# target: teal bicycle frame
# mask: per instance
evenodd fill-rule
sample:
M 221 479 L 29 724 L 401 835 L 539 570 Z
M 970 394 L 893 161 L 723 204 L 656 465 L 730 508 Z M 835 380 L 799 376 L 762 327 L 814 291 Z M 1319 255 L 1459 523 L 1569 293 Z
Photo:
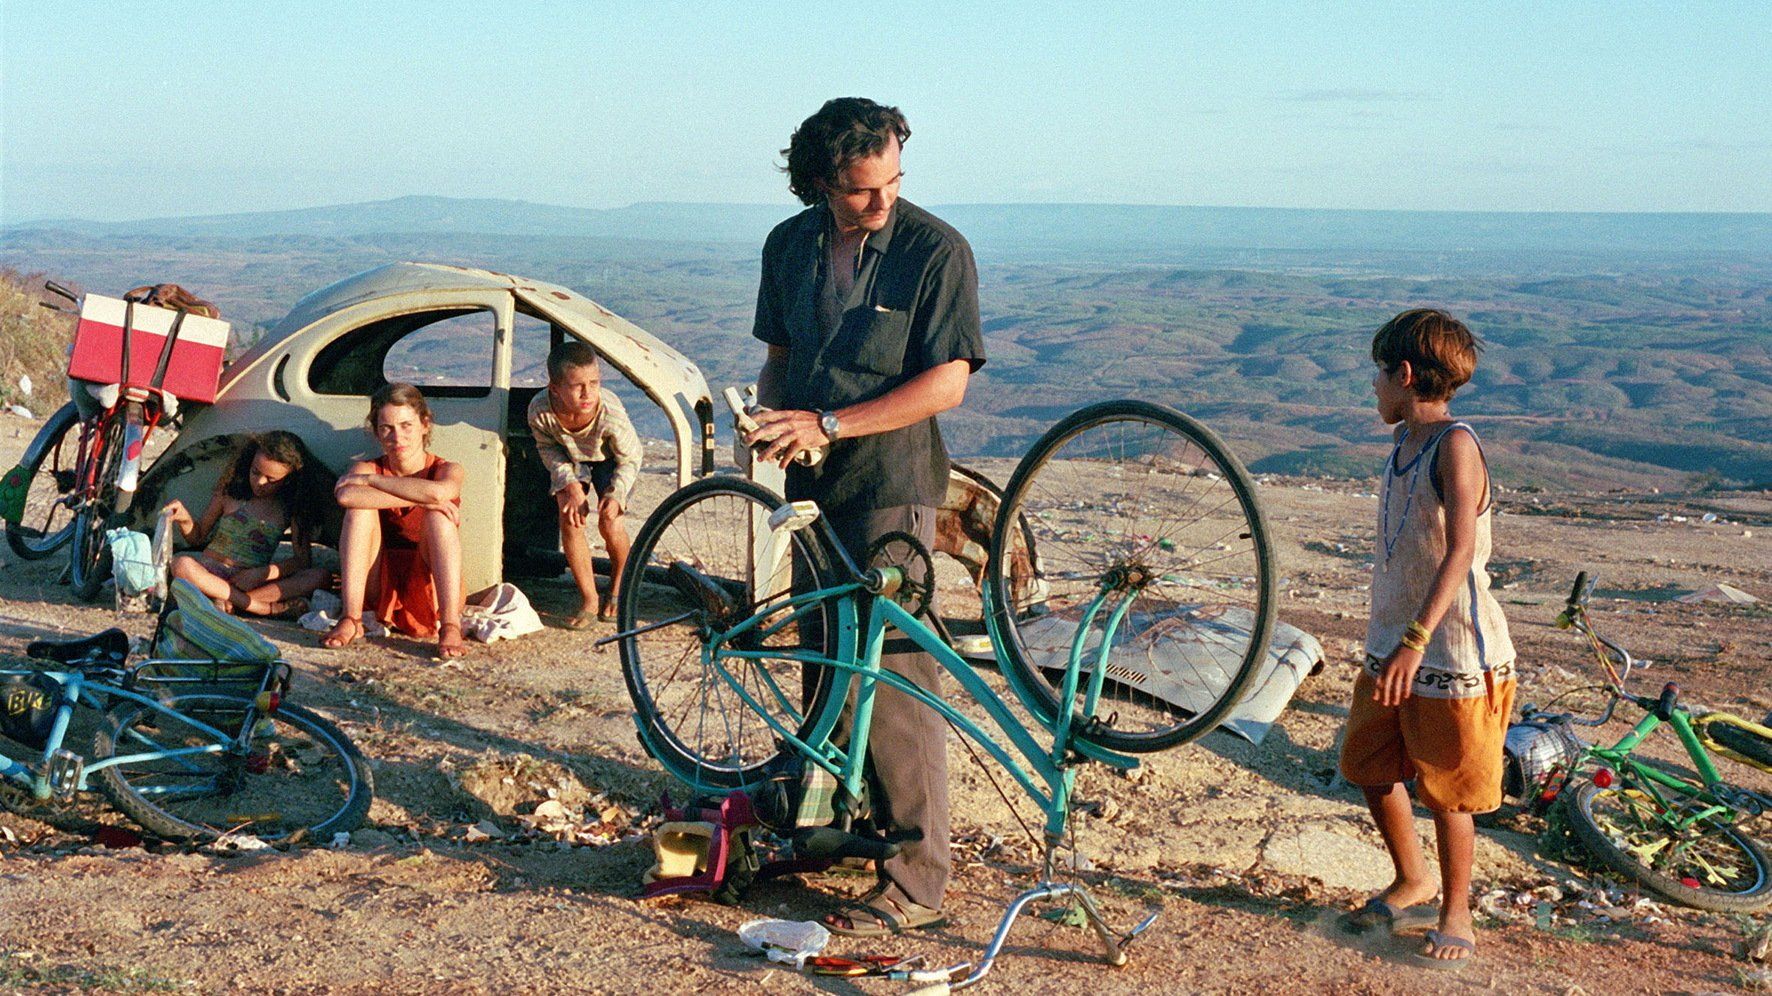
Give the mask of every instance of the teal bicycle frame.
M 1138 767 L 1136 758 L 1103 749 L 1081 738 L 1076 712 L 1061 707 L 1051 726 L 1052 744 L 1044 747 L 1015 716 L 999 694 L 943 638 L 890 598 L 903 578 L 898 567 L 870 570 L 857 581 L 772 600 L 732 627 L 704 638 L 701 657 L 704 679 L 715 678 L 769 726 L 780 742 L 838 779 L 843 800 L 860 798 L 875 693 L 883 684 L 932 709 L 994 758 L 1044 811 L 1045 855 L 1040 883 L 1014 900 L 975 970 L 969 962 L 938 973 L 957 988 L 974 983 L 987 974 L 1019 912 L 1032 900 L 1074 897 L 1103 944 L 1110 964 L 1124 964 L 1124 946 L 1155 922 L 1155 913 L 1121 936 L 1109 930 L 1083 884 L 1053 882 L 1055 848 L 1061 842 L 1069 814 L 1078 760 L 1095 760 L 1123 770 Z M 1084 715 L 1092 717 L 1101 695 L 1113 639 L 1133 600 L 1106 582 L 1084 611 L 1071 645 L 1059 701 L 1068 705 L 1084 687 Z M 888 628 L 894 628 L 934 659 L 986 713 L 1008 741 L 1008 747 L 941 698 L 880 665 Z M 829 668 L 843 676 L 809 728 L 791 697 L 765 669 L 750 662 L 792 660 Z M 829 605 L 836 605 L 837 656 L 785 649 L 743 650 L 733 644 L 751 635 L 758 643 Z M 847 750 L 829 740 L 848 702 L 850 681 L 857 681 L 852 729 Z M 698 780 L 693 767 L 667 765 L 673 775 L 699 792 L 729 791 Z M 1034 701 L 1013 667 L 1002 669 L 1017 697 L 1037 716 Z M 655 759 L 672 755 L 658 748 L 646 721 L 636 716 L 640 737 Z M 1093 661 L 1089 661 L 1091 626 L 1106 613 L 1106 619 Z M 995 624 L 986 623 L 999 661 L 1009 653 Z M 984 593 L 985 620 L 995 619 L 988 585 Z M 769 701 L 762 701 L 746 686 L 749 675 Z M 1087 660 L 1091 664 L 1085 688 L 1082 674 Z M 852 576 L 860 573 L 842 557 Z

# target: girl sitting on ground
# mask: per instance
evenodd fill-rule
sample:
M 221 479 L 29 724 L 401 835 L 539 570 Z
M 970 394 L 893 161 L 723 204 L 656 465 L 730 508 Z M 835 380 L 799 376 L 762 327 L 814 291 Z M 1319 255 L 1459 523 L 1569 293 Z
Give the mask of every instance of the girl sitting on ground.
M 263 616 L 294 617 L 307 611 L 306 596 L 330 582 L 331 572 L 311 565 L 311 538 L 320 501 L 310 463 L 298 438 L 281 430 L 249 437 L 217 482 L 211 499 L 200 519 L 194 519 L 182 501 L 174 500 L 164 507 L 187 545 L 201 548 L 175 557 L 170 569 L 173 577 L 189 580 L 224 611 Z M 286 531 L 291 535 L 292 556 L 281 560 L 274 559 Z
M 375 460 L 355 462 L 337 482 L 333 494 L 345 513 L 340 542 L 342 607 L 340 620 L 323 638 L 322 645 L 333 649 L 347 646 L 363 634 L 362 616 L 366 604 L 373 608 L 380 622 L 393 630 L 421 639 L 437 637 L 439 657 L 454 658 L 465 653 L 460 622 L 464 604 L 459 511 L 465 468 L 428 452 L 433 419 L 426 399 L 415 386 L 397 383 L 384 386 L 370 398 L 369 427 L 384 453 Z

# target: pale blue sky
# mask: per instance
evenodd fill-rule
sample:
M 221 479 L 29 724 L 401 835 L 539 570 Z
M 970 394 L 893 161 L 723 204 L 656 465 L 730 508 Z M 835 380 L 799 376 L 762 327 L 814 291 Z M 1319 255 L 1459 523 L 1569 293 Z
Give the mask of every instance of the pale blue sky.
M 829 96 L 859 94 L 902 106 L 915 133 L 906 153 L 906 196 L 922 202 L 1079 202 L 1460 210 L 1772 211 L 1772 3 L 1513 3 L 1289 4 L 883 2 L 839 5 L 751 3 L 157 3 L 0 0 L 0 222 L 59 216 L 108 219 L 290 208 L 418 194 L 511 198 L 593 208 L 647 201 L 793 203 L 773 165 L 792 128 Z

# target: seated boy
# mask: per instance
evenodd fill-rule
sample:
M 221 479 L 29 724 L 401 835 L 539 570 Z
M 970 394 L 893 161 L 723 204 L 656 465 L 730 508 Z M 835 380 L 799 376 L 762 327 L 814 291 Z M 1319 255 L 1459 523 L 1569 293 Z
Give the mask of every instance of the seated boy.
M 562 546 L 582 599 L 582 609 L 567 622 L 568 629 L 583 629 L 599 618 L 612 619 L 630 543 L 622 517 L 631 491 L 638 478 L 642 457 L 641 445 L 621 402 L 610 392 L 601 388 L 600 366 L 596 352 L 582 341 L 570 340 L 553 347 L 547 361 L 549 383 L 546 391 L 536 395 L 527 409 L 527 421 L 543 465 L 551 476 L 551 490 L 557 503 Z M 600 532 L 609 554 L 612 575 L 608 599 L 600 601 L 584 525 L 594 506 Z

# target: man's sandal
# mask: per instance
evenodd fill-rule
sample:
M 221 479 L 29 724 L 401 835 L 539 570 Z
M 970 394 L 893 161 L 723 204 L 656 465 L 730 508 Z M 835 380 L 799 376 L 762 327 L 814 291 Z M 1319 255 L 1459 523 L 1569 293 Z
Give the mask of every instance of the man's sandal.
M 1343 931 L 1352 934 L 1364 934 L 1382 927 L 1394 934 L 1417 933 L 1432 927 L 1438 923 L 1438 910 L 1430 903 L 1399 908 L 1375 896 L 1357 910 L 1344 912 L 1338 920 Z
M 438 657 L 445 660 L 459 658 L 465 655 L 468 651 L 463 639 L 460 623 L 440 623 L 438 630 Z M 454 635 L 453 641 L 447 637 L 452 631 Z
M 365 634 L 360 617 L 342 617 L 323 637 L 320 646 L 332 649 L 343 649 Z
M 874 938 L 896 935 L 908 930 L 940 926 L 946 924 L 946 918 L 940 911 L 906 900 L 900 901 L 879 893 L 847 905 L 824 919 L 824 925 L 834 934 L 851 937 Z
M 1462 969 L 1476 958 L 1476 942 L 1431 929 L 1425 934 L 1426 946 L 1425 950 L 1410 953 L 1412 962 L 1421 967 L 1449 971 Z M 1452 950 L 1462 950 L 1465 954 L 1450 958 L 1439 955 Z

